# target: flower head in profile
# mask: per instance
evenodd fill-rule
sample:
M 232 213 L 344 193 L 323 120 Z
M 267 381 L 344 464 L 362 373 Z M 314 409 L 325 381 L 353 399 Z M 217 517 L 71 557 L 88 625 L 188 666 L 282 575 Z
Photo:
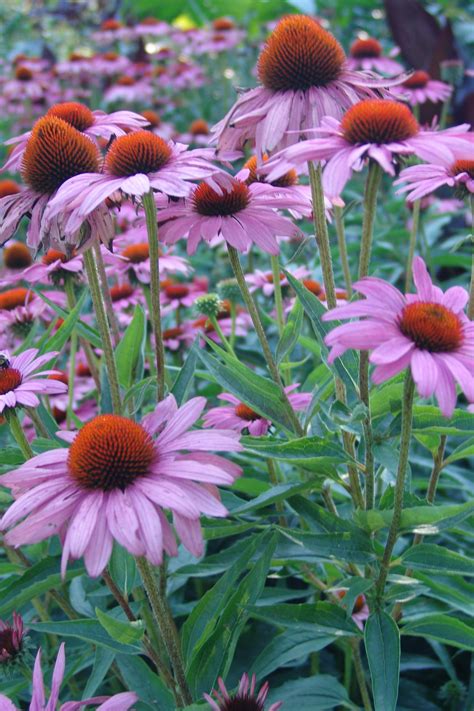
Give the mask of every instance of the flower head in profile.
M 400 74 L 403 70 L 403 66 L 392 57 L 394 53 L 390 52 L 388 56 L 383 54 L 382 46 L 378 40 L 372 37 L 357 38 L 352 44 L 349 51 L 349 56 L 347 60 L 347 68 L 353 70 L 373 71 L 390 76 Z
M 248 185 L 242 181 L 223 174 L 199 184 L 192 192 L 189 198 L 175 203 L 159 211 L 160 237 L 165 243 L 172 244 L 187 236 L 187 252 L 193 254 L 201 240 L 214 244 L 222 240 L 243 253 L 253 244 L 258 245 L 262 250 L 274 255 L 279 252 L 277 237 L 285 236 L 289 237 L 300 232 L 289 218 L 279 215 L 275 209 L 294 209 L 308 210 L 309 199 L 284 188 L 276 188 L 270 185 L 258 182 Z
M 443 416 L 451 417 L 456 401 L 456 382 L 470 403 L 474 403 L 474 375 L 472 369 L 474 354 L 474 323 L 468 320 L 463 311 L 469 297 L 468 292 L 460 286 L 451 287 L 444 293 L 432 283 L 424 262 L 419 256 L 414 259 L 413 272 L 417 293 L 404 295 L 389 283 L 374 277 L 367 277 L 354 284 L 354 288 L 367 298 L 334 309 L 322 316 L 325 321 L 359 317 L 364 319 L 338 326 L 325 337 L 326 344 L 331 347 L 330 362 L 350 348 L 371 351 L 370 360 L 375 366 L 372 378 L 376 384 L 386 381 L 409 367 L 420 397 L 426 398 L 436 395 Z
M 271 426 L 271 421 L 267 419 L 229 393 L 221 393 L 217 398 L 230 404 L 223 407 L 212 408 L 204 415 L 204 422 L 207 427 L 225 427 L 240 432 L 246 431 L 253 436 L 262 436 L 266 434 Z M 300 393 L 294 392 L 299 386 L 299 382 L 298 383 L 285 387 L 289 402 L 295 411 L 302 411 L 306 409 L 310 403 L 312 397 L 311 393 Z
M 434 103 L 439 102 L 443 102 L 450 98 L 453 90 L 451 86 L 444 82 L 432 79 L 426 71 L 418 70 L 413 73 L 410 77 L 406 78 L 404 82 L 393 89 L 393 94 L 406 101 L 412 106 L 416 106 L 430 101 Z
M 59 649 L 52 676 L 49 700 L 46 700 L 41 660 L 41 648 L 37 652 L 33 672 L 32 695 L 28 711 L 55 711 L 58 705 L 60 692 L 65 670 L 65 646 L 63 642 Z M 110 697 L 97 697 L 85 699 L 81 701 L 70 701 L 61 705 L 59 711 L 78 711 L 86 705 L 92 705 L 97 706 L 97 711 L 127 711 L 137 700 L 136 694 L 132 692 L 123 692 Z M 0 693 L 0 711 L 18 711 L 17 707 L 5 696 Z
M 219 690 L 212 690 L 213 697 L 204 693 L 204 697 L 209 704 L 213 711 L 265 711 L 265 703 L 269 690 L 269 683 L 265 682 L 257 693 L 256 690 L 256 676 L 252 675 L 250 679 L 247 673 L 243 673 L 237 691 L 231 695 L 228 691 L 222 678 L 219 677 L 218 682 Z M 277 702 L 270 705 L 266 711 L 278 711 L 284 703 Z
M 351 617 L 360 630 L 364 630 L 364 622 L 368 619 L 370 612 L 365 595 L 361 594 L 356 597 L 356 598 L 351 611 Z M 347 589 L 342 588 L 332 590 L 342 601 L 347 593 Z
M 0 619 L 0 672 L 9 667 L 24 656 L 25 646 L 25 634 L 22 616 L 13 611 L 13 619 L 11 625 Z
M 398 193 L 408 192 L 407 199 L 413 201 L 431 194 L 439 188 L 446 186 L 452 188 L 457 196 L 462 197 L 474 194 L 474 145 L 471 145 L 465 152 L 455 151 L 454 159 L 447 157 L 439 157 L 437 161 L 408 167 L 402 170 L 396 184 L 403 184 Z
M 77 433 L 61 433 L 61 437 L 71 442 L 70 448 L 56 449 L 38 455 L 19 468 L 1 477 L 1 484 L 10 488 L 16 499 L 0 521 L 1 530 L 12 529 L 4 536 L 8 544 L 16 547 L 43 540 L 59 533 L 62 541 L 62 573 L 66 570 L 68 559 L 84 557 L 86 569 L 91 577 L 99 576 L 110 559 L 114 539 L 135 556 L 145 556 L 154 566 L 162 563 L 164 550 L 170 555 L 177 555 L 176 539 L 162 509 L 171 510 L 175 530 L 185 547 L 196 557 L 203 553 L 203 540 L 200 525 L 200 514 L 223 517 L 228 513 L 220 501 L 216 485 L 230 485 L 240 473 L 239 467 L 211 451 L 235 452 L 241 449 L 238 434 L 230 430 L 188 430 L 201 415 L 206 401 L 201 397 L 194 398 L 179 408 L 171 394 L 139 423 L 117 415 L 99 415 L 90 421 Z
M 469 144 L 468 133 L 469 125 L 463 125 L 443 131 L 423 131 L 408 107 L 402 103 L 384 99 L 366 99 L 350 107 L 340 121 L 330 117 L 324 118 L 315 138 L 303 141 L 274 155 L 260 170 L 272 180 L 284 174 L 292 167 L 304 171 L 308 161 L 327 161 L 323 173 L 323 185 L 325 193 L 335 204 L 340 204 L 340 196 L 353 171 L 361 171 L 368 158 L 378 163 L 384 171 L 393 176 L 401 156 L 414 155 L 424 160 L 436 160 L 440 158 L 454 159 L 454 150 L 467 150 Z
M 137 130 L 146 127 L 148 123 L 147 119 L 143 116 L 130 111 L 118 111 L 108 114 L 100 110 L 93 111 L 84 104 L 77 102 L 63 102 L 50 107 L 44 117 L 55 117 L 61 119 L 80 132 L 92 138 L 103 138 L 108 140 L 113 136 L 119 136 L 124 135 L 129 131 Z M 20 168 L 25 150 L 32 131 L 28 131 L 18 136 L 11 138 L 4 143 L 14 147 L 1 171 L 8 171 L 14 172 Z
M 51 361 L 58 353 L 52 352 L 38 356 L 38 349 L 29 349 L 18 355 L 10 356 L 8 352 L 0 352 L 0 414 L 6 409 L 23 406 L 30 407 L 37 407 L 40 403 L 37 395 L 52 395 L 66 392 L 67 386 L 62 382 L 45 377 L 52 374 L 56 374 L 57 370 L 38 370 L 45 364 Z
M 308 130 L 318 126 L 323 116 L 328 115 L 339 119 L 351 105 L 362 99 L 387 94 L 385 89 L 402 81 L 404 77 L 397 79 L 385 79 L 374 74 L 349 69 L 343 49 L 333 35 L 322 27 L 316 19 L 302 15 L 288 15 L 281 20 L 268 39 L 259 57 L 257 70 L 260 86 L 243 93 L 226 116 L 214 128 L 214 139 L 220 151 L 230 151 L 241 148 L 248 139 L 255 141 L 257 155 L 295 143 Z
M 100 155 L 96 144 L 87 136 L 62 119 L 52 116 L 45 116 L 36 123 L 28 140 L 21 159 L 21 173 L 27 188 L 18 193 L 0 199 L 0 243 L 2 244 L 15 234 L 21 220 L 27 214 L 30 220 L 27 232 L 27 244 L 36 250 L 42 242 L 55 241 L 62 242 L 64 238 L 63 216 L 60 210 L 55 213 L 54 220 L 45 219 L 45 210 L 61 185 L 74 175 L 99 170 Z M 102 207 L 88 217 L 89 238 L 103 239 L 104 228 L 108 213 Z M 78 229 L 69 240 L 75 243 L 79 241 Z

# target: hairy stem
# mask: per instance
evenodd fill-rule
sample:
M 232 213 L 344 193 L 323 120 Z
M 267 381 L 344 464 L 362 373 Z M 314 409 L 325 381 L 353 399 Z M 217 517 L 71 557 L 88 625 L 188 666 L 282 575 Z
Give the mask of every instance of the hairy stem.
M 100 244 L 96 243 L 94 247 L 96 262 L 106 311 L 111 330 L 114 347 L 116 347 L 120 340 L 120 335 L 118 323 L 115 312 L 109 288 Z
M 308 165 L 313 206 L 313 216 L 316 241 L 319 249 L 324 286 L 329 309 L 336 308 L 336 298 L 334 276 L 332 262 L 328 229 L 327 224 L 322 183 L 321 168 L 320 164 L 316 167 L 311 160 Z
M 405 292 L 408 293 L 410 289 L 412 281 L 412 267 L 415 251 L 420 219 L 420 214 L 421 200 L 417 200 L 413 203 L 412 218 L 412 225 L 410 233 L 409 249 L 406 268 L 405 279 Z
M 348 257 L 344 225 L 343 210 L 341 206 L 334 206 L 334 219 L 338 242 L 339 253 L 345 281 L 346 290 L 349 298 L 352 296 L 352 282 Z

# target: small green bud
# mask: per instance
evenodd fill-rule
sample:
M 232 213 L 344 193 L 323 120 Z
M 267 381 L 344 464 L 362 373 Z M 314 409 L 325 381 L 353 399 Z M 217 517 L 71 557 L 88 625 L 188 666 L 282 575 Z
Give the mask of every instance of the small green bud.
M 194 305 L 197 312 L 208 317 L 217 317 L 222 308 L 222 304 L 218 294 L 214 293 L 210 293 L 199 297 L 195 300 Z
M 241 302 L 241 295 L 240 288 L 236 279 L 234 278 L 228 278 L 230 279 L 221 280 L 217 285 L 218 290 L 219 294 L 223 300 L 227 300 L 233 303 Z

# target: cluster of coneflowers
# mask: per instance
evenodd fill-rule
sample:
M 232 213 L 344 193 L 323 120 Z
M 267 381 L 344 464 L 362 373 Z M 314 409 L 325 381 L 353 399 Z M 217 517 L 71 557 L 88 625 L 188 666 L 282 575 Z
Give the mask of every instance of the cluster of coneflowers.
M 21 173 L 21 183 L 0 184 L 0 241 L 4 246 L 4 264 L 0 278 L 0 408 L 26 461 L 0 478 L 14 499 L 0 521 L 7 546 L 16 549 L 57 536 L 61 541 L 63 577 L 70 560 L 83 558 L 89 576 L 106 576 L 114 542 L 134 555 L 171 663 L 177 707 L 192 702 L 179 649 L 173 642 L 173 624 L 152 571 L 178 552 L 178 540 L 196 558 L 205 552 L 200 517 L 227 517 L 217 487 L 230 486 L 242 472 L 232 455 L 242 451 L 241 433 L 264 436 L 273 423 L 231 393 L 220 393 L 225 406 L 209 408 L 203 396 L 178 403 L 166 380 L 168 366 L 179 367 L 194 341 L 204 348 L 211 339 L 235 359 L 235 344 L 253 328 L 294 437 L 306 436 L 311 396 L 283 378 L 273 354 L 253 294 L 275 297 L 275 321 L 281 334 L 294 303 L 294 281 L 319 301 L 325 321 L 353 319 L 332 329 L 325 338 L 331 364 L 349 349 L 360 350 L 360 398 L 366 406 L 365 433 L 370 432 L 369 363 L 375 366 L 370 377 L 377 384 L 404 373 L 401 452 L 394 503 L 401 511 L 415 388 L 421 399 L 435 397 L 444 416 L 454 412 L 458 387 L 473 404 L 474 295 L 458 285 L 444 292 L 434 285 L 414 241 L 407 267 L 407 285 L 413 272 L 416 292 L 400 290 L 371 274 L 371 243 L 378 189 L 384 172 L 416 202 L 444 184 L 465 200 L 474 193 L 473 140 L 467 124 L 447 129 L 422 127 L 410 107 L 431 98 L 447 101 L 451 89 L 418 73 L 404 74 L 394 58 L 384 57 L 376 40 L 356 41 L 348 59 L 335 37 L 311 17 L 295 15 L 281 20 L 262 49 L 257 64 L 258 86 L 244 93 L 212 131 L 211 146 L 191 147 L 162 133 L 152 111 L 93 111 L 76 99 L 53 104 L 28 131 L 8 141 L 13 148 L 4 168 Z M 354 172 L 367 173 L 358 280 L 336 289 L 326 219 L 340 219 L 345 187 Z M 148 314 L 153 356 L 146 365 L 155 384 L 153 407 L 139 417 L 128 404 L 117 371 L 116 348 L 139 307 Z M 72 330 L 66 372 L 59 370 L 60 354 L 47 351 L 47 341 L 23 349 L 24 336 L 33 337 L 38 324 L 61 335 L 83 284 L 89 287 L 101 346 L 92 348 L 83 335 L 95 320 L 85 316 L 82 332 Z M 304 267 L 282 272 L 279 257 L 281 242 L 301 240 L 303 233 L 297 221 L 313 217 L 323 280 Z M 223 681 L 209 704 L 216 711 L 263 709 L 269 688 L 244 675 L 234 696 L 229 694 Z M 184 244 L 187 254 L 227 252 L 232 279 L 222 280 L 211 293 L 208 280 L 194 273 L 189 259 L 172 251 Z M 40 402 L 46 402 L 61 428 L 57 436 L 65 445 L 35 454 L 31 441 L 41 431 Z M 367 450 L 364 487 L 355 469 L 347 485 L 356 507 L 373 507 L 375 473 Z M 195 51 L 233 47 L 242 38 L 232 25 L 192 36 Z M 165 24 L 149 22 L 135 28 L 107 25 L 98 36 L 112 40 L 171 33 Z M 378 601 L 383 594 L 398 524 L 394 515 L 376 586 Z M 243 272 L 241 256 L 255 250 L 270 255 L 268 271 Z M 103 388 L 100 370 L 106 373 L 111 409 L 100 413 L 95 396 L 91 407 L 79 402 Z M 136 701 L 133 692 L 108 700 L 86 700 L 105 709 L 127 709 Z M 64 647 L 60 648 L 48 708 L 55 708 L 64 669 Z M 44 706 L 39 652 L 35 667 L 32 709 Z M 5 650 L 11 657 L 21 646 L 21 623 L 16 618 Z M 123 63 L 123 88 L 134 86 L 137 69 Z M 28 219 L 26 243 L 13 241 L 23 217 Z M 309 173 L 309 185 L 299 184 L 299 175 Z M 246 156 L 241 170 L 229 165 Z M 74 73 L 78 59 L 62 70 Z M 69 711 L 85 701 L 63 705 Z M 338 244 L 344 267 L 345 245 Z M 419 162 L 404 168 L 407 157 Z

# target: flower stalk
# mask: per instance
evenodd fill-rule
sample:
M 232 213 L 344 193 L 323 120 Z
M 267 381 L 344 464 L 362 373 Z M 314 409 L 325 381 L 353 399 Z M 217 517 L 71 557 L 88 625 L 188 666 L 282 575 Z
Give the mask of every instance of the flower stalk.
M 154 340 L 155 355 L 157 374 L 158 401 L 164 400 L 165 392 L 165 363 L 164 346 L 162 337 L 161 314 L 159 267 L 159 247 L 157 214 L 153 191 L 151 190 L 143 196 L 143 206 L 145 213 L 147 231 L 149 244 L 150 264 L 150 281 L 151 307 L 150 318 L 152 325 Z
M 348 257 L 345 233 L 343 212 L 343 208 L 339 206 L 334 206 L 334 218 L 338 244 L 339 253 L 348 297 L 351 298 L 352 294 L 352 281 Z
M 412 268 L 416 245 L 416 242 L 419 228 L 420 216 L 421 200 L 419 199 L 414 201 L 412 213 L 412 226 L 410 232 L 409 250 L 408 254 L 405 277 L 405 293 L 409 292 L 411 286 L 412 276 Z
M 335 308 L 337 304 L 333 269 L 328 229 L 326 218 L 324 199 L 324 193 L 322 183 L 322 173 L 320 163 L 316 167 L 312 161 L 308 161 L 308 165 L 311 189 L 313 208 L 313 217 L 315 233 L 315 238 L 319 249 L 323 279 L 328 307 Z

